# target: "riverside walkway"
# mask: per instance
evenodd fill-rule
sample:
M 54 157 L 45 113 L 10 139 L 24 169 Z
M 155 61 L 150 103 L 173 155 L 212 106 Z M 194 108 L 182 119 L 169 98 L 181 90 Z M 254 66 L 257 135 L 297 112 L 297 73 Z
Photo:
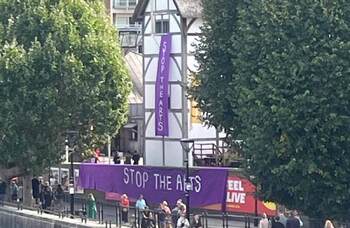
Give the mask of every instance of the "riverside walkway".
M 5 205 L 0 207 L 0 228 L 52 228 L 66 228 L 70 227 L 83 228 L 92 227 L 96 228 L 129 227 L 127 226 L 116 226 L 116 224 L 109 223 L 99 224 L 99 222 L 94 220 L 84 220 L 80 217 L 76 217 L 74 218 L 58 216 L 58 214 L 49 213 L 40 211 L 33 208 L 30 209 L 28 208 L 19 209 L 16 205 Z

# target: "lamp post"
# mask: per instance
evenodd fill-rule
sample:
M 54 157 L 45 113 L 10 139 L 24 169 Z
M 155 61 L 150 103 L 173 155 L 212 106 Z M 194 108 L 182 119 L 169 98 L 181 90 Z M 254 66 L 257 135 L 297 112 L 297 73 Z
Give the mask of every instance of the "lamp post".
M 189 174 L 190 176 L 189 169 L 189 154 L 192 149 L 194 145 L 194 140 L 190 139 L 181 139 L 180 142 L 183 149 L 186 153 L 185 152 L 186 158 L 185 156 L 184 162 L 186 166 L 186 171 L 185 188 L 186 206 L 186 216 L 189 221 L 190 221 L 190 196 L 189 194 L 191 190 L 192 192 L 192 185 L 189 179 Z
M 77 134 L 78 136 L 78 131 L 68 131 L 66 132 L 65 147 L 66 151 L 66 155 L 69 155 L 70 161 L 70 173 L 69 184 L 70 204 L 70 211 L 72 218 L 74 215 L 74 165 L 73 160 L 74 146 L 76 139 Z
M 134 49 L 137 47 L 139 39 L 139 35 L 141 31 L 141 27 L 135 26 L 129 26 L 125 27 L 122 27 L 118 28 L 119 34 L 119 38 L 121 47 L 124 49 L 124 52 L 126 55 L 129 49 Z
M 254 176 L 250 176 L 250 178 L 253 182 L 255 186 L 254 199 L 255 206 L 254 211 L 254 217 L 255 215 L 254 222 L 254 227 L 257 227 L 259 222 L 258 219 L 258 185 L 256 179 L 256 177 Z

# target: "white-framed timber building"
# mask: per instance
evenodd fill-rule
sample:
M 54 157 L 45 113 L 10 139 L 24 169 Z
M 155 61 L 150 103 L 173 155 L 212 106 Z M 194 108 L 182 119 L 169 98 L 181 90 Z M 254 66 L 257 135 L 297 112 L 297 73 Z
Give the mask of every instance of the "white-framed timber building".
M 192 108 L 191 101 L 187 99 L 186 85 L 188 85 L 191 72 L 197 71 L 197 65 L 194 54 L 195 49 L 193 45 L 197 43 L 203 22 L 201 17 L 202 9 L 201 0 L 139 0 L 132 19 L 142 24 L 142 33 L 143 65 L 143 85 L 144 97 L 143 101 L 144 109 L 144 160 L 146 165 L 161 166 L 183 166 L 186 155 L 181 146 L 180 140 L 184 138 L 189 138 L 196 139 L 196 142 L 216 144 L 219 147 L 219 134 L 215 128 L 205 126 L 192 114 L 197 110 Z M 163 137 L 155 135 L 155 87 L 156 81 L 160 42 L 161 36 L 167 33 L 171 34 L 172 44 L 170 55 L 169 78 L 169 136 Z M 192 166 L 192 154 L 190 154 L 189 161 Z

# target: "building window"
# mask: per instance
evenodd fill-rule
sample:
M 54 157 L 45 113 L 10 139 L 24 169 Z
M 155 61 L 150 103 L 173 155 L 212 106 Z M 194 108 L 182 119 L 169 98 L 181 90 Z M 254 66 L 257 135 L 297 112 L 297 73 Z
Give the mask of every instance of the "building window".
M 129 6 L 136 6 L 137 2 L 136 0 L 129 0 Z
M 118 17 L 117 15 L 116 22 L 116 26 L 119 27 L 127 27 L 129 24 L 129 17 Z
M 137 2 L 137 0 L 114 0 L 113 3 L 113 7 L 116 8 L 127 8 L 132 7 L 134 8 L 136 6 Z
M 161 19 L 163 20 L 156 20 L 155 27 L 155 32 L 158 33 L 168 33 L 169 31 L 169 20 L 165 20 Z
M 126 7 L 127 5 L 127 0 L 114 0 L 113 3 L 114 8 Z

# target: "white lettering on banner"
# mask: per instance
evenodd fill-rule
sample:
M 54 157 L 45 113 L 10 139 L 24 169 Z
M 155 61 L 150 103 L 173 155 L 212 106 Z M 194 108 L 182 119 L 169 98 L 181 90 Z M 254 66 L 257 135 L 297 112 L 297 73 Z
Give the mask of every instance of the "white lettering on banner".
M 199 176 L 195 176 L 195 180 L 197 184 L 195 188 L 194 188 L 196 192 L 200 192 L 201 188 L 201 177 Z
M 134 184 L 139 188 L 145 188 L 147 183 L 149 179 L 149 176 L 147 172 L 145 172 L 135 171 L 134 169 L 124 168 L 124 176 L 123 180 L 125 184 Z
M 244 191 L 243 187 L 242 186 L 242 181 L 238 180 L 228 180 L 227 182 L 228 186 L 228 190 L 237 191 Z
M 132 168 L 124 168 L 123 173 L 124 174 L 123 179 L 124 184 L 128 185 L 132 185 L 137 188 L 143 188 L 150 187 L 156 190 L 165 190 L 170 191 L 174 190 L 179 191 L 185 191 L 185 187 L 186 177 L 187 176 L 179 174 L 175 176 L 164 175 L 157 173 L 149 174 L 148 172 L 138 171 Z M 202 178 L 198 175 L 194 176 L 190 176 L 188 179 L 194 192 L 200 192 L 202 188 L 202 182 L 201 184 Z M 151 180 L 150 178 L 155 178 Z
M 244 191 L 243 185 L 241 180 L 228 180 L 227 183 L 227 194 L 226 201 L 232 203 L 245 204 L 246 193 Z
M 165 69 L 166 60 L 165 55 L 165 53 L 167 49 L 167 42 L 165 41 L 162 46 L 160 60 L 160 72 L 159 83 L 160 81 L 159 90 L 159 101 L 157 105 L 159 110 L 157 116 L 158 114 L 159 123 L 158 121 L 157 127 L 156 125 L 158 131 L 163 131 L 164 129 L 164 117 L 163 112 L 164 104 L 162 99 L 164 98 L 164 91 L 165 87 L 164 82 L 164 77 L 163 73 Z
M 236 203 L 245 204 L 245 201 L 246 193 L 231 192 L 227 192 L 227 202 Z
M 183 189 L 184 183 L 184 181 L 182 176 L 181 175 L 177 175 L 176 182 L 176 189 L 180 191 L 183 191 L 184 187 Z
M 154 173 L 156 174 L 153 174 L 155 178 L 155 186 L 154 186 L 156 190 L 172 190 L 171 185 L 170 187 L 171 183 L 171 178 L 172 178 L 171 176 L 167 176 L 158 174 Z

